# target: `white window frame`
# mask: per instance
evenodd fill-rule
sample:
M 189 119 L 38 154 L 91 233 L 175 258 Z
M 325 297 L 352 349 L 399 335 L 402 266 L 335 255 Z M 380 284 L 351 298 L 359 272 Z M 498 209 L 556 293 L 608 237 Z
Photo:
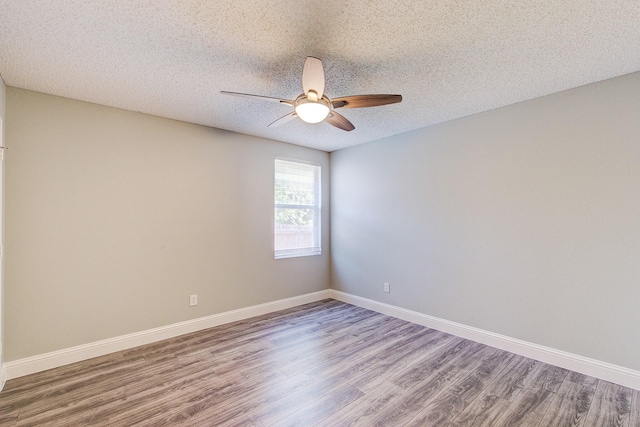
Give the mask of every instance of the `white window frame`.
M 321 255 L 321 169 L 321 165 L 308 161 L 283 157 L 276 157 L 274 161 L 274 182 L 272 188 L 274 200 L 273 236 L 274 238 L 274 258 L 276 259 L 317 255 Z M 275 196 L 275 191 L 276 175 L 278 172 L 278 162 L 287 162 L 297 164 L 308 165 L 314 167 L 314 184 L 315 204 L 311 205 L 288 204 L 276 203 Z M 276 241 L 276 210 L 281 208 L 290 209 L 314 209 L 313 240 L 315 244 L 310 247 L 302 247 L 287 249 L 276 249 Z

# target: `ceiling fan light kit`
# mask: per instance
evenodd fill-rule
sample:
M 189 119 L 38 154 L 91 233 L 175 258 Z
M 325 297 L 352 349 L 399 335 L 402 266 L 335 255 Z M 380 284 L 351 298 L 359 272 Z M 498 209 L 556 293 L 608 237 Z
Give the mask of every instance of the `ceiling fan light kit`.
M 294 101 L 264 96 L 233 92 L 221 91 L 221 94 L 265 100 L 293 106 L 294 111 L 272 122 L 269 127 L 278 126 L 291 120 L 296 117 L 308 123 L 318 123 L 324 121 L 344 131 L 349 131 L 356 129 L 351 122 L 334 110 L 338 108 L 363 108 L 398 103 L 402 101 L 402 96 L 382 94 L 349 96 L 337 98 L 333 101 L 324 94 L 325 84 L 325 78 L 321 59 L 313 57 L 307 57 L 303 68 L 302 81 L 304 94 L 299 95 Z
M 295 100 L 294 107 L 295 112 L 300 119 L 308 123 L 318 123 L 324 120 L 330 112 L 330 103 L 327 97 L 323 97 L 314 101 L 303 95 L 301 95 Z

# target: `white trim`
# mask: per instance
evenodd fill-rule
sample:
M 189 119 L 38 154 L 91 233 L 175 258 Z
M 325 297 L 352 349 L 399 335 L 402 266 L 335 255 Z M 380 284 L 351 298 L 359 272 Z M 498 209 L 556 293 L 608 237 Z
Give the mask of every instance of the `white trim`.
M 3 390 L 6 380 L 6 373 L 5 364 L 2 364 L 0 361 L 0 391 Z
M 116 352 L 197 331 L 301 305 L 329 298 L 329 289 L 316 292 L 274 301 L 191 320 L 90 343 L 56 351 L 12 361 L 5 363 L 0 377 L 8 380 L 53 368 Z
M 385 314 L 394 317 L 441 331 L 547 363 L 638 390 L 640 390 L 640 371 L 638 371 L 574 354 L 487 331 L 384 303 L 354 295 L 335 290 L 329 290 L 329 296 L 334 299 Z
M 274 259 L 282 259 L 305 256 L 321 255 L 322 237 L 321 231 L 322 207 L 322 166 L 316 163 L 307 161 L 290 159 L 276 156 L 274 162 L 273 186 L 274 190 L 274 200 L 273 235 L 275 239 L 278 232 L 275 214 L 276 210 L 281 208 L 312 210 L 313 216 L 312 247 L 301 247 L 290 249 L 280 249 L 276 248 L 277 240 L 274 240 Z M 305 172 L 313 172 L 314 196 L 314 205 L 307 205 L 284 203 L 276 203 L 275 188 L 278 174 L 283 174 L 287 168 L 282 166 L 282 163 L 288 163 L 291 165 L 304 165 L 314 168 Z M 297 177 L 305 176 L 305 173 L 297 173 Z

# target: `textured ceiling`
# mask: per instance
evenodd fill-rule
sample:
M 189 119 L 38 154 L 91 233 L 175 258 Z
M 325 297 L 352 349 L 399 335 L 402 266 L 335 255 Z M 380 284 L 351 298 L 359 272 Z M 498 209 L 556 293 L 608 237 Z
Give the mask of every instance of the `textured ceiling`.
M 640 0 L 544 0 L 516 1 L 490 0 L 448 1 L 362 1 L 118 0 L 0 0 L 0 74 L 7 85 L 269 138 L 330 151 L 640 70 Z M 375 108 L 340 110 L 357 128 L 348 134 L 325 123 L 309 124 L 296 120 L 272 129 L 266 125 L 292 110 L 285 105 L 220 95 L 221 90 L 241 92 L 291 99 L 301 93 L 301 72 L 306 55 L 323 59 L 328 97 L 375 93 L 403 94 L 403 103 Z

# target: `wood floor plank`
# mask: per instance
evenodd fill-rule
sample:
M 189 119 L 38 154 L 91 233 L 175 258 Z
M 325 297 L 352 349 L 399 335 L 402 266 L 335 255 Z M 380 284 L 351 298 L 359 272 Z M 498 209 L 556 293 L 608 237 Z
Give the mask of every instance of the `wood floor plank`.
M 345 321 L 336 322 L 331 325 L 327 325 L 323 328 L 323 332 L 333 335 L 338 335 L 344 333 L 356 335 L 363 332 L 374 329 L 376 325 L 381 325 L 394 319 L 392 318 L 376 312 L 367 311 L 369 312 L 359 313 L 351 319 L 345 319 Z
M 500 354 L 498 357 L 492 357 L 490 354 L 485 356 L 477 367 L 451 386 L 448 392 L 453 395 L 458 397 L 467 405 L 474 401 L 486 388 L 497 379 L 504 367 L 503 361 L 509 359 L 509 355 Z
M 159 361 L 150 363 L 139 370 L 135 376 L 129 377 L 123 384 L 129 398 L 140 395 L 147 395 L 155 392 L 159 390 L 175 387 L 180 384 L 187 384 L 191 381 L 198 381 L 201 379 L 210 379 L 215 381 L 223 379 L 229 379 L 230 375 L 219 375 L 214 372 L 215 362 L 210 360 L 199 360 L 193 359 L 188 362 L 181 363 L 177 362 Z M 237 374 L 232 378 L 237 379 Z
M 615 427 L 628 426 L 631 407 L 631 399 L 634 393 L 630 389 L 601 380 L 599 382 L 586 419 L 586 425 L 591 426 L 604 426 Z
M 15 426 L 17 422 L 18 418 L 18 411 L 0 411 L 0 427 L 6 427 Z
M 353 381 L 365 374 L 369 371 L 374 368 L 377 361 L 375 354 L 372 354 L 367 357 L 363 357 L 356 359 L 349 360 L 349 358 L 345 356 L 331 365 L 323 365 L 306 372 L 308 375 L 319 380 L 331 380 L 347 382 Z
M 192 418 L 184 422 L 173 422 L 165 425 L 204 426 L 229 427 L 255 427 L 255 424 L 243 414 L 239 414 L 234 416 L 230 416 L 227 414 L 220 414 L 218 413 L 206 412 Z M 142 427 L 155 427 L 162 424 L 150 424 L 144 423 L 139 426 Z
M 394 404 L 397 399 L 404 394 L 404 390 L 391 384 L 386 387 L 380 387 L 364 394 L 354 402 L 337 411 L 332 415 L 319 422 L 316 426 L 321 427 L 350 426 L 353 425 L 370 425 L 372 419 L 380 410 L 390 404 Z
M 441 348 L 430 358 L 428 362 L 413 366 L 408 369 L 400 376 L 392 381 L 401 388 L 408 389 L 416 385 L 441 367 L 449 360 L 453 359 L 462 350 L 472 344 L 471 341 L 460 338 L 456 338 L 449 344 Z
M 418 414 L 405 425 L 407 427 L 421 427 L 425 426 L 436 427 L 448 426 L 467 405 L 461 398 L 450 393 L 443 393 L 436 398 L 425 408 L 417 413 Z
M 431 373 L 431 375 L 404 393 L 402 397 L 395 402 L 394 405 L 389 405 L 384 408 L 371 420 L 369 425 L 383 427 L 381 426 L 403 425 L 411 420 L 420 411 L 440 395 L 446 392 L 449 386 L 457 381 L 465 372 L 460 370 L 456 365 L 447 365 Z
M 399 359 L 394 358 L 390 360 L 384 356 L 379 357 L 380 361 L 373 369 L 358 379 L 352 384 L 359 389 L 365 392 L 384 386 L 384 384 L 389 383 L 393 384 L 410 370 L 415 369 L 420 363 L 428 363 L 431 356 L 439 351 L 445 346 L 454 345 L 457 338 L 451 335 L 442 334 L 435 340 L 430 342 L 428 347 L 420 347 L 406 353 Z
M 640 427 L 640 390 L 632 390 L 632 403 L 631 407 L 629 423 L 629 427 Z
M 342 335 L 336 336 L 319 333 L 281 347 L 272 347 L 263 352 L 255 353 L 241 362 L 242 368 L 245 371 L 258 366 L 271 363 L 275 361 L 282 361 L 287 360 L 286 365 L 302 359 L 309 356 L 310 353 L 316 354 L 320 352 L 327 351 L 342 343 L 355 340 L 355 337 L 348 335 Z M 238 367 L 235 361 L 216 357 L 219 361 L 217 372 L 221 373 L 237 369 Z
M 469 368 L 470 370 L 478 375 L 489 378 L 497 377 L 498 375 L 502 373 L 505 367 L 509 365 L 510 361 L 514 359 L 515 355 L 512 353 L 490 347 L 486 347 L 486 351 L 478 356 L 479 363 Z
M 467 349 L 465 361 L 460 364 L 459 357 L 450 363 L 460 368 L 463 374 L 465 368 L 472 369 L 437 397 L 414 417 L 406 426 L 447 426 L 453 423 L 458 417 L 482 392 L 497 376 L 504 366 L 504 361 L 512 357 L 508 353 L 482 346 L 482 349 L 478 349 L 473 346 Z
M 452 363 L 464 370 L 472 370 L 488 357 L 486 355 L 496 355 L 501 354 L 501 351 L 470 340 L 468 340 L 469 344 L 466 348 L 462 349 L 453 359 L 446 359 L 444 363 Z
M 274 427 L 289 427 L 312 426 L 335 413 L 342 408 L 362 397 L 363 393 L 359 390 L 347 384 L 336 389 L 283 419 L 271 425 Z
M 263 404 L 248 413 L 248 417 L 252 422 L 258 426 L 267 426 L 281 420 L 303 408 L 313 401 L 321 398 L 326 395 L 334 389 L 341 385 L 331 381 L 317 382 L 309 386 L 302 389 L 296 393 L 279 400 L 274 403 Z
M 97 422 L 111 423 L 111 425 L 119 425 L 124 423 L 141 422 L 158 414 L 173 413 L 183 402 L 198 401 L 214 396 L 221 399 L 237 397 L 250 384 L 233 376 L 231 377 L 217 376 L 211 368 L 198 369 L 196 365 L 192 371 L 182 371 L 170 376 L 164 375 L 150 383 L 134 383 L 125 388 L 128 397 L 121 404 L 116 415 L 111 407 L 107 407 L 96 410 L 92 415 L 92 421 Z
M 496 425 L 505 426 L 538 426 L 555 396 L 555 394 L 545 388 L 531 387 L 527 387 L 518 394 L 510 405 L 506 409 L 504 413 L 498 420 Z
M 246 424 L 247 414 L 257 406 L 274 404 L 279 400 L 308 388 L 314 381 L 306 375 L 302 375 L 292 378 L 287 378 L 281 381 L 276 380 L 263 382 L 245 387 L 233 400 L 227 399 L 221 399 L 215 395 L 202 399 L 192 399 L 172 407 L 170 411 L 159 413 L 144 421 L 150 425 L 173 425 L 177 424 L 190 425 L 219 425 L 232 424 L 237 421 Z
M 640 427 L 640 392 L 540 362 L 334 300 L 324 300 L 215 327 L 8 381 L 0 396 L 0 426 L 225 426 L 314 425 L 327 427 L 358 426 L 496 426 L 515 425 L 541 427 L 561 425 L 586 427 L 599 426 Z
M 34 411 L 28 414 L 19 413 L 18 423 L 15 426 L 62 426 L 77 425 L 76 420 L 84 416 L 85 413 L 91 413 L 95 408 L 107 405 L 114 402 L 122 402 L 125 398 L 125 394 L 123 389 L 119 388 L 110 391 L 106 391 L 98 395 L 91 396 L 87 398 L 74 399 L 69 401 L 63 405 L 54 407 L 46 411 Z
M 451 424 L 452 427 L 490 427 L 497 426 L 497 420 L 500 418 L 511 403 L 511 402 L 496 395 L 488 394 L 484 392 L 472 402 L 456 416 Z
M 565 369 L 544 363 L 540 363 L 536 367 L 526 384 L 533 387 L 544 388 L 554 393 L 558 391 L 569 371 Z
M 215 381 L 202 378 L 199 380 L 177 385 L 171 388 L 159 390 L 151 396 L 137 396 L 131 399 L 126 399 L 133 404 L 120 411 L 118 415 L 114 415 L 107 410 L 102 413 L 111 425 L 125 425 L 131 423 L 140 423 L 159 418 L 171 418 L 186 406 L 192 407 L 200 405 L 205 401 L 216 399 L 222 400 L 239 398 L 247 387 L 241 383 L 221 380 Z
M 570 371 L 566 379 L 566 380 L 582 386 L 588 387 L 594 390 L 597 388 L 598 383 L 598 379 L 584 374 L 573 371 Z
M 546 426 L 560 425 L 570 427 L 584 426 L 587 414 L 592 400 L 595 393 L 595 389 L 566 379 L 558 390 L 555 397 L 542 420 L 540 424 L 541 427 Z
M 390 322 L 391 329 L 385 333 L 376 332 L 373 336 L 365 336 L 360 338 L 352 344 L 341 349 L 336 352 L 335 356 L 339 357 L 344 356 L 354 357 L 361 354 L 366 354 L 372 349 L 383 347 L 390 345 L 403 338 L 404 334 L 413 334 L 419 326 L 407 322 L 403 322 L 398 326 L 394 327 L 392 323 Z
M 347 334 L 357 337 L 371 336 L 370 335 L 378 332 L 379 328 L 387 329 L 387 324 L 397 325 L 398 328 L 405 323 L 398 319 L 383 315 L 383 317 L 376 316 L 366 319 L 362 322 L 356 324 L 351 328 L 339 330 L 335 332 L 329 331 L 333 335 Z
M 402 338 L 378 349 L 378 359 L 381 361 L 394 361 L 403 357 L 408 353 L 418 349 L 419 347 L 423 348 L 427 346 L 431 347 L 435 345 L 436 341 L 439 337 L 445 335 L 440 332 L 429 328 L 422 328 L 412 334 L 405 331 Z
M 379 360 L 378 355 L 381 348 L 387 348 L 398 340 L 398 334 L 411 333 L 410 328 L 402 328 L 397 334 L 391 333 L 378 340 L 373 339 L 363 346 L 357 343 L 338 352 L 331 358 L 323 363 L 305 372 L 310 376 L 318 378 L 327 378 L 333 376 L 340 376 L 345 380 L 354 376 L 346 373 L 355 371 L 364 372 L 372 368 L 376 365 Z M 385 346 L 385 342 L 392 343 Z
M 126 362 L 122 352 L 115 352 L 110 354 L 86 360 L 80 363 L 71 364 L 10 380 L 6 383 L 2 393 L 3 397 L 13 392 L 19 393 L 29 389 L 31 391 L 39 387 L 49 388 L 52 384 L 56 384 L 70 379 L 75 381 L 80 375 L 95 375 L 95 370 Z
M 274 359 L 268 361 L 269 365 L 277 365 L 279 370 L 288 376 L 294 376 L 314 368 L 336 358 L 336 354 L 342 349 L 354 344 L 360 338 L 348 335 L 344 335 L 326 344 L 324 348 L 313 351 L 309 351 L 302 349 L 282 355 Z M 265 368 L 264 362 L 260 368 Z
M 474 400 L 483 391 L 490 379 L 490 376 L 479 375 L 476 373 L 471 373 L 461 378 L 461 380 L 451 386 L 448 393 L 459 398 L 467 404 Z
M 342 335 L 337 337 L 323 338 L 306 345 L 296 346 L 269 353 L 258 359 L 249 361 L 241 366 L 235 368 L 239 370 L 248 378 L 255 379 L 263 378 L 275 370 L 289 376 L 294 376 L 312 368 L 317 365 L 312 361 L 314 359 L 319 362 L 326 359 L 337 348 L 347 345 L 358 338 L 350 335 Z
M 361 337 L 356 337 L 346 336 L 347 339 L 342 342 L 338 345 L 313 354 L 309 354 L 308 357 L 298 362 L 290 364 L 281 368 L 282 372 L 289 376 L 297 375 L 322 364 L 326 363 L 345 355 L 351 354 L 375 343 L 382 345 L 398 338 L 399 334 L 398 328 L 406 327 L 406 322 L 390 322 L 380 328 L 377 332 Z
M 105 388 L 105 383 L 113 384 L 113 388 L 124 386 L 118 381 L 139 370 L 144 364 L 144 360 L 136 359 L 137 364 L 122 360 L 116 365 L 111 364 L 107 367 L 96 371 L 86 372 L 76 377 L 67 377 L 56 383 L 50 384 L 46 387 L 38 386 L 30 394 L 9 392 L 5 397 L 4 393 L 0 405 L 0 410 L 15 409 L 19 408 L 20 418 L 31 418 L 38 414 L 55 409 L 69 401 L 74 402 L 83 399 L 88 399 L 103 393 Z
M 492 395 L 496 395 L 502 398 L 510 401 L 514 400 L 523 388 L 527 379 L 540 363 L 540 362 L 518 355 L 513 357 L 492 384 L 488 386 L 487 394 Z

